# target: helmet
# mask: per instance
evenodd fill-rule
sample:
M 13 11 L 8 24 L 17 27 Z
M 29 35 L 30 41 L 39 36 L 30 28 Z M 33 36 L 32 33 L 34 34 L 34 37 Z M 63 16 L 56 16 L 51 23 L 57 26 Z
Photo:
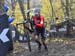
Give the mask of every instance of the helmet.
M 38 8 L 34 10 L 34 14 L 36 15 L 40 14 L 40 9 Z

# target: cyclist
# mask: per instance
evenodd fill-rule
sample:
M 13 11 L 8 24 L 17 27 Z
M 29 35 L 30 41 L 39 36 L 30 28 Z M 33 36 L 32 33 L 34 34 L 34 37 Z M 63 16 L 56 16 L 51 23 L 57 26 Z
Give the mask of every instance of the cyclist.
M 36 15 L 32 16 L 32 20 L 34 25 L 34 37 L 35 35 L 34 40 L 37 42 L 38 46 L 38 50 L 41 50 L 41 46 L 43 43 L 45 50 L 48 50 L 47 46 L 46 46 L 44 33 L 45 33 L 44 21 L 44 17 L 40 14 L 40 10 L 36 10 L 35 13 L 35 14 Z M 40 41 L 39 37 L 40 39 L 39 35 L 41 34 L 41 41 Z M 41 42 L 42 42 L 42 43 L 41 44 Z

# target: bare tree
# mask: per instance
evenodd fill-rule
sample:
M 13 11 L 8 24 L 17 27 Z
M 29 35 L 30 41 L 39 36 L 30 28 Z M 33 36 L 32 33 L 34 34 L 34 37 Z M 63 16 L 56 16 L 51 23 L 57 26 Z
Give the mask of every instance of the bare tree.
M 66 16 L 69 17 L 69 2 L 70 1 L 66 0 Z M 68 19 L 68 18 L 67 17 L 67 19 Z
M 52 1 L 53 0 L 49 0 L 50 2 L 50 3 L 52 10 L 52 18 L 56 16 L 53 8 Z
M 22 0 L 18 0 L 19 5 L 21 10 L 21 12 L 25 21 L 26 18 L 25 11 L 23 1 Z
M 29 31 L 25 28 L 29 28 L 29 24 L 24 24 L 23 22 L 24 32 L 24 36 L 26 33 L 27 36 L 28 43 L 29 51 L 31 51 L 31 47 L 28 35 L 27 34 L 29 34 Z M 26 20 L 25 9 L 24 10 L 24 5 L 22 0 L 18 0 L 20 7 L 24 20 Z M 28 10 L 30 8 L 29 5 L 29 0 L 28 1 Z M 27 18 L 29 18 L 29 14 L 28 12 Z
M 61 6 L 63 6 L 59 9 L 63 9 L 62 10 L 64 14 L 64 18 L 66 14 L 65 9 L 65 5 L 64 0 L 61 0 Z
M 30 7 L 30 0 L 28 0 L 27 3 L 27 8 L 29 11 Z M 30 12 L 27 13 L 27 18 L 30 19 Z
M 70 36 L 72 34 L 70 33 L 72 28 L 69 18 L 70 20 L 69 15 L 70 15 L 69 12 L 69 0 L 66 0 L 66 13 L 67 19 L 66 17 L 67 23 L 67 33 L 66 31 L 67 36 Z
M 0 14 L 4 13 L 3 6 L 4 8 L 4 0 L 0 0 Z
M 55 18 L 53 17 L 56 17 L 54 10 L 52 3 L 52 0 L 48 0 L 50 1 L 50 3 L 52 10 L 52 18 L 51 16 L 52 20 L 52 24 L 55 24 Z
M 15 16 L 15 12 L 16 0 L 11 0 L 12 12 L 12 16 L 16 17 Z

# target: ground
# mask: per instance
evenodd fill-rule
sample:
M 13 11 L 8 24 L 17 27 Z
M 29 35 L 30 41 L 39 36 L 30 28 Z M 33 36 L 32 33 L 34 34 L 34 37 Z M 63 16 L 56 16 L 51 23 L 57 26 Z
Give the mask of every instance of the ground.
M 27 45 L 27 43 L 21 43 L 17 44 L 20 46 L 19 50 L 20 48 L 23 50 L 20 51 L 18 50 L 13 52 L 13 55 L 9 55 L 12 56 L 75 56 L 75 43 L 74 39 L 70 40 L 72 39 L 68 40 L 58 39 L 52 39 L 54 40 L 49 40 L 51 41 L 47 44 L 48 46 L 48 52 L 44 50 L 43 46 L 42 45 L 42 49 L 39 53 L 37 49 L 37 44 L 35 42 L 31 42 L 32 52 L 29 52 Z M 21 48 L 21 47 L 22 47 L 23 48 Z

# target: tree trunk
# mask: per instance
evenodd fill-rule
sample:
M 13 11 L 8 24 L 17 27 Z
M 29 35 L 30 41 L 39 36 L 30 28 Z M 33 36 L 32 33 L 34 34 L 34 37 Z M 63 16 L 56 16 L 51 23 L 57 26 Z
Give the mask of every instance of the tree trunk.
M 12 12 L 12 16 L 16 17 L 15 16 L 15 11 L 16 1 L 15 0 L 11 0 Z
M 28 23 L 27 24 L 23 24 L 23 27 L 24 27 L 24 35 L 27 35 L 26 37 L 27 37 L 27 40 L 28 40 L 28 47 L 29 47 L 29 51 L 31 51 L 30 41 L 29 40 L 30 38 L 29 38 L 29 31 L 26 29 L 26 27 L 29 27 L 29 24 Z M 26 20 L 26 15 L 25 16 L 24 5 L 23 5 L 23 1 L 22 0 L 18 0 L 20 7 L 24 20 Z M 27 19 L 29 19 L 30 18 L 29 13 L 27 14 Z M 29 9 L 30 7 L 29 7 L 29 0 L 28 0 L 28 7 L 27 8 Z M 27 34 L 28 34 L 28 35 Z
M 26 18 L 25 12 L 24 9 L 25 11 L 24 6 L 22 0 L 18 0 L 21 11 L 21 12 L 25 21 Z
M 70 1 L 66 0 L 66 13 L 67 19 L 66 17 L 67 23 L 67 33 L 66 31 L 67 36 L 70 36 L 71 33 L 70 32 L 71 28 L 70 30 L 71 27 L 69 19 L 69 2 Z
M 3 14 L 4 12 L 4 8 L 3 10 L 4 4 L 4 0 L 0 0 L 0 14 Z
M 27 3 L 27 10 L 31 9 L 30 8 L 30 0 L 28 0 Z M 27 13 L 27 18 L 30 19 L 30 12 Z

